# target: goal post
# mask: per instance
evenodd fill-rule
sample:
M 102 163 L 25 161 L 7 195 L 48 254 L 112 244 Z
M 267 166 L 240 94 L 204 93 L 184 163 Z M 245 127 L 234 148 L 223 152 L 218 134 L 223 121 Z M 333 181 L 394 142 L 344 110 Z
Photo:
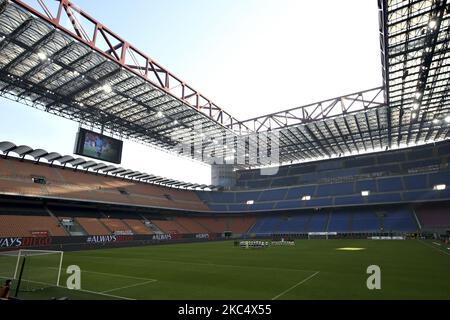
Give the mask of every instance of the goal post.
M 0 278 L 4 280 L 9 279 L 13 280 L 14 286 L 21 291 L 32 292 L 52 287 L 58 287 L 60 284 L 61 273 L 64 253 L 61 251 L 37 250 L 16 250 L 18 251 L 0 252 L 0 267 L 2 271 L 0 274 Z M 20 285 L 20 289 L 16 287 Z
M 327 240 L 335 238 L 337 236 L 337 232 L 311 232 L 309 233 L 308 234 L 308 240 L 319 239 L 325 239 Z

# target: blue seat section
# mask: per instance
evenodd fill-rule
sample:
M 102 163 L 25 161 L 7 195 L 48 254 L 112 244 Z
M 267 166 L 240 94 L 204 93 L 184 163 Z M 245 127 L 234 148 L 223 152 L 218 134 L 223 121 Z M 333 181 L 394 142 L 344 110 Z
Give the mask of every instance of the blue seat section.
M 427 147 L 422 147 L 422 148 L 414 150 L 407 152 L 408 159 L 411 160 L 423 159 L 428 158 L 433 155 L 433 148 Z
M 287 177 L 283 178 L 273 179 L 271 186 L 274 187 L 279 187 L 286 186 L 297 185 L 298 183 L 298 177 Z
M 402 162 L 406 160 L 406 155 L 405 153 L 400 151 L 401 152 L 395 152 L 384 154 L 379 155 L 378 158 L 378 163 L 385 163 Z
M 261 192 L 257 191 L 253 191 L 255 192 L 236 192 L 236 200 L 232 202 L 243 203 L 245 203 L 250 200 L 257 201 L 258 201 L 261 194 Z
M 239 174 L 239 179 L 253 179 L 254 177 L 254 173 L 255 175 L 256 170 L 248 170 L 246 171 L 240 171 Z
M 271 187 L 270 186 L 272 181 L 270 180 L 272 179 L 268 179 L 264 180 L 252 180 L 246 181 L 246 183 L 249 188 L 256 189 L 261 188 L 259 189 Z
M 427 175 L 423 174 L 422 175 L 418 175 L 406 176 L 404 178 L 405 189 L 407 190 L 426 189 L 428 188 L 427 179 Z
M 274 209 L 275 202 L 268 202 L 266 203 L 256 203 L 253 205 L 249 206 L 251 211 L 258 211 L 265 210 L 269 211 L 273 209 Z
M 442 172 L 430 174 L 430 186 L 432 187 L 435 185 L 442 184 L 446 184 L 448 187 L 450 184 L 450 171 L 442 171 Z
M 317 171 L 317 166 L 315 165 L 305 165 L 303 166 L 294 166 L 290 168 L 289 173 L 291 175 L 296 175 L 308 173 Z
M 330 170 L 319 172 L 316 173 L 317 178 L 320 179 L 337 177 L 352 176 L 357 174 L 361 170 L 358 168 L 342 168 L 344 169 L 334 170 Z
M 387 192 L 403 190 L 402 181 L 401 183 L 401 178 L 398 177 L 394 178 L 378 179 L 378 192 Z
M 284 200 L 286 196 L 288 189 L 272 189 L 274 190 L 269 190 L 263 191 L 261 195 L 259 200 L 262 201 L 277 201 Z
M 307 184 L 313 184 L 318 182 L 319 178 L 317 173 L 315 172 L 309 172 L 298 177 L 298 184 L 304 185 Z
M 345 162 L 345 167 L 352 167 L 369 166 L 373 166 L 375 163 L 375 157 L 371 156 L 367 157 L 361 156 L 363 157 L 352 158 L 346 161 Z
M 447 189 L 436 193 L 440 194 L 439 195 L 439 198 L 442 199 L 450 199 L 450 187 L 448 186 L 447 185 Z
M 269 202 L 265 203 L 256 203 L 252 205 L 242 204 L 230 204 L 228 205 L 229 211 L 235 212 L 239 212 L 244 211 L 244 212 L 253 211 L 270 211 L 274 209 L 274 203 L 272 202 Z
M 312 232 L 330 232 L 347 233 L 351 232 L 355 233 L 388 232 L 416 232 L 418 228 L 412 213 L 409 209 L 399 208 L 388 208 L 382 212 L 375 212 L 375 209 L 363 209 L 341 210 L 329 213 L 305 213 L 293 214 L 288 216 L 278 215 L 264 216 L 259 218 L 248 233 L 261 234 L 277 234 L 281 233 L 285 234 L 294 233 L 298 234 Z
M 403 163 L 401 165 L 404 171 L 407 171 L 411 169 L 424 167 L 433 166 L 437 166 L 441 163 L 441 159 L 429 159 L 425 160 L 421 160 Z
M 287 193 L 286 198 L 287 200 L 294 199 L 300 199 L 304 196 L 309 195 L 311 196 L 315 194 L 316 186 L 303 186 L 305 187 L 300 187 L 290 188 Z
M 447 167 L 450 160 L 450 141 L 443 141 L 435 144 L 393 151 L 304 163 L 293 164 L 279 168 L 278 172 L 271 176 L 263 175 L 260 169 L 244 170 L 238 171 L 237 183 L 238 187 L 229 191 L 197 192 L 199 198 L 210 206 L 211 210 L 245 211 L 284 210 L 288 209 L 355 206 L 378 204 L 388 204 L 440 200 L 450 200 L 450 190 L 433 191 L 433 186 L 439 184 L 450 186 L 450 171 Z M 370 197 L 361 197 L 361 191 L 370 190 Z M 301 201 L 302 197 L 308 195 L 313 198 L 309 201 Z M 254 200 L 255 204 L 251 206 L 246 205 L 247 200 Z
M 351 226 L 352 232 L 379 232 L 381 227 L 380 223 L 380 219 L 375 213 L 370 210 L 365 210 L 364 212 L 356 213 L 352 214 Z
M 280 223 L 280 222 L 279 218 L 271 217 L 264 217 L 266 218 L 261 218 L 257 220 L 257 221 L 250 230 L 249 233 L 262 234 L 271 234 L 276 232 L 276 228 Z
M 329 197 L 331 198 L 327 198 L 313 199 L 309 201 L 304 201 L 304 207 L 318 208 L 323 207 L 332 206 L 333 204 L 333 198 Z
M 450 143 L 449 145 L 443 146 L 438 148 L 438 154 L 442 156 L 450 155 Z
M 355 183 L 355 191 L 356 193 L 360 193 L 362 191 L 367 191 L 376 192 L 378 191 L 377 184 L 375 180 L 360 180 Z
M 335 169 L 339 169 L 343 168 L 343 164 L 342 161 L 337 161 L 333 160 L 335 161 L 327 161 L 319 162 L 317 165 L 316 170 L 318 171 L 331 170 Z
M 339 232 L 343 233 L 350 232 L 350 214 L 346 213 L 332 213 L 327 231 L 330 232 Z
M 304 206 L 304 203 L 298 199 L 299 200 L 291 200 L 279 202 L 276 203 L 274 209 L 295 209 L 300 208 Z
M 236 182 L 236 186 L 242 188 L 246 188 L 248 186 L 248 182 L 249 182 L 251 181 L 243 180 L 237 180 Z
M 439 198 L 439 194 L 438 192 L 429 190 L 430 191 L 416 191 L 404 192 L 403 195 L 403 200 L 406 201 L 417 201 L 430 200 L 437 199 Z
M 391 174 L 396 174 L 401 172 L 401 169 L 399 164 L 391 164 L 389 165 L 382 165 L 374 166 L 363 168 L 359 171 L 361 174 L 373 173 L 380 172 L 388 172 Z
M 414 219 L 412 213 L 406 209 L 401 210 L 397 210 L 390 212 L 386 213 L 383 220 L 384 226 L 384 232 L 415 232 L 419 229 Z
M 349 205 L 362 204 L 365 202 L 365 198 L 360 195 L 356 195 L 358 196 L 349 196 L 337 197 L 335 198 L 335 202 L 334 204 L 338 206 L 345 205 Z
M 342 183 L 338 184 L 329 184 L 319 185 L 316 192 L 316 196 L 322 197 L 327 196 L 344 195 L 353 194 L 353 183 Z
M 328 214 L 317 213 L 313 214 L 312 214 L 311 218 L 307 226 L 308 232 L 325 232 L 326 226 L 329 216 Z
M 401 197 L 400 193 L 388 193 L 384 194 L 373 194 L 369 195 L 368 200 L 369 203 L 394 203 L 399 202 L 401 201 Z
M 235 193 L 233 192 L 210 192 L 209 197 L 211 202 L 216 203 L 234 203 L 235 201 Z
M 209 192 L 198 192 L 196 193 L 197 195 L 200 199 L 200 200 L 204 201 L 209 202 L 211 201 L 210 196 L 211 193 Z
M 305 215 L 300 215 L 289 217 L 282 219 L 277 231 L 280 233 L 305 233 L 306 231 L 306 225 L 309 219 L 309 215 L 303 214 Z

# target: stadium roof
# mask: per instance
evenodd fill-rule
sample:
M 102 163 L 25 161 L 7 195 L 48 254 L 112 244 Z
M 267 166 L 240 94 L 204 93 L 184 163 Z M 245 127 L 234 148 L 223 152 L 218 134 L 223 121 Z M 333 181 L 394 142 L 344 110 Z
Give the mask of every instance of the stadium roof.
M 425 1 L 409 0 L 379 0 L 383 70 L 383 74 L 386 90 L 386 98 L 389 103 L 389 131 L 390 145 L 412 145 L 422 142 L 431 142 L 448 138 L 449 132 L 450 112 L 449 107 L 450 71 L 449 67 L 450 59 L 449 49 L 450 39 L 450 6 L 446 0 L 429 0 Z
M 65 168 L 71 168 L 76 171 L 81 170 L 92 172 L 96 174 L 102 174 L 106 176 L 112 176 L 135 181 L 173 188 L 193 190 L 218 190 L 219 188 L 215 186 L 202 184 L 188 183 L 148 174 L 104 164 L 81 158 L 74 158 L 68 155 L 63 156 L 58 153 L 52 152 L 50 153 L 42 149 L 34 149 L 28 146 L 18 146 L 13 143 L 5 141 L 0 141 L 0 151 L 6 159 L 11 153 L 16 154 L 19 158 L 24 159 L 27 157 L 39 163 L 44 158 L 50 165 L 54 165 L 56 163 Z
M 244 121 L 239 121 L 185 82 L 67 0 L 48 1 L 0 0 L 0 93 L 4 96 L 79 122 L 83 125 L 111 132 L 120 137 L 135 140 L 178 153 L 180 142 L 193 148 L 184 149 L 184 155 L 205 162 L 205 155 L 236 159 L 237 154 L 245 154 L 246 165 L 264 164 L 260 153 L 278 148 L 280 155 L 277 162 L 284 163 L 313 160 L 349 154 L 357 154 L 449 138 L 447 123 L 449 82 L 448 65 L 449 16 L 446 1 L 379 1 L 380 25 L 384 86 Z M 279 141 L 261 138 L 262 134 L 279 132 Z M 235 140 L 244 136 L 245 143 L 224 144 L 227 136 Z M 256 145 L 256 154 L 248 151 Z M 201 152 L 195 150 L 194 146 L 201 146 Z

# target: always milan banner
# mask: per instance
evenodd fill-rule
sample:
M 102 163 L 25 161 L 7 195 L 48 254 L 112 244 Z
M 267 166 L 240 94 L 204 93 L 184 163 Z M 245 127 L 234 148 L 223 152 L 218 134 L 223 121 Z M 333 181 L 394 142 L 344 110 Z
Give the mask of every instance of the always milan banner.
M 190 242 L 218 240 L 223 238 L 221 234 L 155 234 L 153 235 L 111 235 L 60 237 L 16 237 L 0 238 L 0 250 L 10 250 L 28 248 L 53 248 L 64 249 L 65 247 L 74 248 L 76 247 L 81 249 L 85 248 L 110 246 L 145 245 L 149 245 L 163 243 Z
M 28 247 L 48 246 L 52 244 L 52 238 L 48 237 L 42 237 L 38 238 L 32 237 L 12 237 L 8 238 L 0 238 L 0 250 L 5 249 Z

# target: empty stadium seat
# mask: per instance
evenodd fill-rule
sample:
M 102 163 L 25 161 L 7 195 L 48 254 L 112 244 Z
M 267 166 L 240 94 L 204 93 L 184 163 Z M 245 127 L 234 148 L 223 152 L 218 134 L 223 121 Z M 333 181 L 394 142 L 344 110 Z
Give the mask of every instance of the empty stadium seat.
M 48 232 L 48 236 L 66 236 L 68 235 L 57 219 L 53 217 L 47 216 L 34 216 L 0 215 L 0 237 L 32 237 L 34 232 Z
M 92 235 L 107 235 L 111 234 L 111 231 L 106 228 L 104 224 L 103 224 L 96 218 L 85 218 L 79 217 L 81 218 L 76 218 L 76 220 L 81 227 L 85 230 L 87 234 Z
M 350 228 L 350 214 L 346 213 L 334 213 L 332 214 L 331 215 L 330 220 L 327 231 L 330 232 L 335 232 L 346 233 L 351 231 Z

